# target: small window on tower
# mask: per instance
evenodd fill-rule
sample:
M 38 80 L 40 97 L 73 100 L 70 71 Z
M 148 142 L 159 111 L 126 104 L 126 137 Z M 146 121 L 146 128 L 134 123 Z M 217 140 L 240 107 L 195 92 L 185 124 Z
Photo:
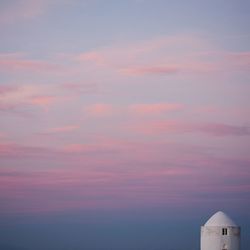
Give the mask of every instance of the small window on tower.
M 228 234 L 227 229 L 228 228 L 222 228 L 222 235 L 227 235 Z

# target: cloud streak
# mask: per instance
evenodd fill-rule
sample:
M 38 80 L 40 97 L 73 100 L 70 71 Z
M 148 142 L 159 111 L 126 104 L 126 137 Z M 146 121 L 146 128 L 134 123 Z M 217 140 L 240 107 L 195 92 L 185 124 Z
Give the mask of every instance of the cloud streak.
M 98 104 L 93 104 L 86 107 L 85 110 L 86 111 L 88 115 L 96 117 L 101 117 L 110 116 L 114 113 L 114 109 L 111 104 L 96 103 Z
M 63 95 L 63 93 L 58 93 L 57 89 L 59 89 L 57 85 L 52 85 L 54 84 L 49 85 L 33 84 L 26 84 L 24 85 L 16 85 L 12 86 L 4 85 L 0 88 L 1 93 L 0 94 L 0 108 L 2 111 L 16 112 L 23 112 L 27 111 L 28 113 L 29 108 L 37 108 L 37 107 L 41 108 L 45 111 L 48 111 L 51 106 L 55 104 L 68 99 L 69 97 Z
M 130 75 L 141 75 L 160 74 L 165 75 L 178 73 L 180 70 L 181 69 L 177 66 L 173 65 L 163 65 L 157 66 L 158 65 L 154 66 L 136 67 L 126 68 L 121 70 L 122 73 Z
M 55 133 L 65 133 L 74 131 L 79 129 L 81 127 L 78 125 L 66 125 L 68 126 L 63 126 L 59 127 L 51 128 L 46 131 L 46 133 L 52 134 Z
M 161 103 L 154 103 L 152 104 L 134 104 L 129 106 L 128 109 L 130 111 L 133 113 L 141 115 L 148 115 L 161 114 L 167 112 L 175 111 L 179 111 L 184 108 L 182 104 Z
M 16 23 L 22 21 L 26 21 L 34 19 L 40 16 L 50 9 L 53 5 L 59 4 L 66 3 L 66 1 L 61 1 L 55 0 L 51 1 L 47 0 L 12 0 L 3 5 L 0 12 L 0 24 L 11 24 Z
M 207 74 L 212 74 L 229 70 L 236 71 L 241 70 L 245 71 L 249 69 L 249 52 L 230 52 L 222 50 L 218 50 L 214 44 L 201 37 L 193 35 L 193 36 L 188 35 L 184 36 L 180 35 L 170 37 L 162 37 L 144 41 L 137 41 L 133 43 L 123 44 L 103 47 L 98 49 L 81 53 L 71 56 L 71 60 L 75 61 L 83 65 L 93 64 L 99 69 L 112 70 L 123 75 L 132 76 L 140 76 L 155 75 L 162 76 L 166 75 Z
M 179 121 L 162 120 L 164 121 L 158 121 L 145 123 L 134 126 L 135 131 L 140 131 L 147 134 L 152 134 L 173 133 L 199 133 L 206 134 L 212 136 L 250 136 L 250 128 L 247 126 L 241 126 L 231 125 L 220 123 L 191 123 Z
M 26 59 L 19 56 L 17 57 L 10 56 L 6 56 L 2 54 L 0 57 L 0 70 L 3 72 L 25 72 L 29 71 L 44 72 L 52 73 L 50 72 L 60 72 L 64 71 L 62 66 L 55 63 L 39 60 Z
M 209 160 L 210 168 L 206 168 L 206 164 L 200 162 L 196 162 L 196 157 L 192 158 L 194 168 L 189 168 L 186 164 L 176 167 L 160 167 L 156 165 L 154 169 L 150 168 L 144 170 L 143 172 L 138 169 L 119 171 L 114 169 L 104 170 L 87 169 L 72 166 L 68 169 L 63 169 L 37 170 L 26 172 L 7 170 L 2 170 L 0 176 L 1 184 L 6 188 L 0 192 L 1 199 L 7 200 L 6 206 L 1 206 L 1 211 L 10 214 L 14 214 L 21 211 L 25 213 L 41 213 L 59 211 L 69 211 L 91 209 L 107 209 L 111 210 L 125 208 L 134 208 L 142 205 L 146 207 L 150 207 L 156 205 L 160 205 L 164 207 L 188 206 L 190 200 L 196 203 L 204 202 L 204 195 L 218 197 L 224 201 L 228 201 L 227 195 L 233 193 L 238 196 L 230 199 L 232 203 L 243 198 L 245 194 L 249 194 L 250 187 L 247 183 L 246 175 L 235 175 L 235 173 L 244 173 L 245 165 L 236 161 L 237 167 L 227 161 L 222 161 L 217 159 Z M 214 176 L 215 167 L 221 174 Z M 230 182 L 231 179 L 235 180 L 236 176 L 239 183 Z M 211 188 L 211 175 L 213 178 L 213 185 Z

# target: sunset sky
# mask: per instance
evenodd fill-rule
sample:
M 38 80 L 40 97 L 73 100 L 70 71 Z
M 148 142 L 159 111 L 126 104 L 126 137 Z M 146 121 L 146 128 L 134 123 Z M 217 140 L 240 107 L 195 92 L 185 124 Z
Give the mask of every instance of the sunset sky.
M 223 210 L 242 226 L 242 250 L 249 249 L 250 241 L 250 2 L 246 0 L 175 0 L 0 0 L 0 188 L 0 250 L 90 250 L 130 249 L 139 250 L 199 250 L 199 227 L 216 211 Z M 181 234 L 184 240 L 177 240 Z

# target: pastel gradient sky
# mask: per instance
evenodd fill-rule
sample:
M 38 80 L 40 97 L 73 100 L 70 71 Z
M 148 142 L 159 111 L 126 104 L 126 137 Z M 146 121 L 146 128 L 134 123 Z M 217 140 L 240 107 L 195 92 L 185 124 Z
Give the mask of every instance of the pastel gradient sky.
M 0 250 L 87 249 L 195 250 L 199 250 L 199 228 L 216 210 L 223 210 L 233 217 L 242 227 L 242 250 L 250 248 L 250 22 L 250 2 L 246 0 L 192 0 L 186 1 L 158 0 L 0 0 L 0 175 Z M 181 232 L 184 241 L 177 240 Z

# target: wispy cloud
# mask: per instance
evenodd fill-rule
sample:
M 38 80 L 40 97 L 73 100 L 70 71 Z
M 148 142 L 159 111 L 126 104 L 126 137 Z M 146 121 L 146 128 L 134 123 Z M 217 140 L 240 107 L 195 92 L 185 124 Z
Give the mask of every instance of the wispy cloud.
M 1 206 L 1 212 L 12 214 L 21 211 L 25 213 L 39 213 L 80 209 L 101 209 L 106 208 L 112 210 L 117 208 L 117 201 L 120 208 L 135 208 L 138 204 L 148 207 L 157 205 L 174 207 L 180 205 L 189 206 L 191 200 L 199 203 L 204 201 L 204 193 L 209 201 L 209 196 L 220 198 L 224 203 L 228 195 L 233 193 L 238 196 L 232 198 L 231 203 L 249 193 L 250 187 L 247 181 L 249 177 L 248 165 L 250 160 L 228 159 L 219 159 L 193 152 L 190 148 L 185 151 L 173 149 L 174 154 L 163 154 L 158 152 L 171 152 L 171 145 L 148 144 L 135 144 L 136 148 L 125 147 L 126 155 L 123 160 L 118 163 L 112 158 L 114 164 L 110 168 L 110 164 L 98 166 L 102 160 L 97 164 L 90 167 L 81 167 L 90 164 L 86 157 L 94 152 L 83 146 L 75 146 L 74 152 L 84 157 L 76 166 L 71 157 L 65 157 L 71 155 L 69 151 L 63 151 L 63 160 L 67 167 L 44 169 L 35 169 L 27 171 L 3 168 L 0 174 L 0 182 L 5 188 L 0 191 L 1 199 L 8 197 L 6 207 Z M 135 161 L 131 157 L 135 152 L 138 151 L 144 161 Z M 121 167 L 129 160 L 137 163 L 130 167 Z M 59 156 L 55 152 L 50 154 L 42 151 L 54 159 Z M 145 163 L 150 161 L 149 165 L 154 164 L 154 169 Z M 40 151 L 31 151 L 33 156 Z M 114 143 L 113 148 L 117 147 L 118 143 Z M 214 170 L 221 174 L 214 175 Z M 164 158 L 159 161 L 159 155 Z M 213 184 L 211 188 L 211 177 Z
M 78 82 L 74 83 L 68 82 L 69 83 L 64 83 L 60 85 L 63 89 L 73 92 L 71 93 L 80 94 L 99 94 L 101 92 L 98 84 L 94 82 L 84 83 L 86 82 Z
M 0 12 L 0 24 L 10 24 L 22 21 L 27 21 L 35 18 L 40 16 L 50 9 L 54 5 L 62 4 L 67 2 L 64 0 L 61 1 L 57 0 L 50 1 L 48 0 L 13 0 L 11 1 L 7 1 L 4 5 L 3 3 Z
M 38 95 L 36 96 L 32 96 L 25 102 L 34 106 L 38 106 L 41 107 L 47 111 L 49 107 L 50 106 L 58 100 L 58 98 L 54 96 Z
M 33 158 L 34 157 L 45 157 L 43 156 L 49 157 L 55 153 L 55 151 L 54 150 L 42 147 L 27 146 L 18 144 L 16 143 L 6 142 L 4 143 L 0 143 L 0 155 L 1 157 L 5 157 L 9 159 L 20 158 L 24 158 L 29 157 Z
M 96 103 L 98 104 L 93 104 L 86 107 L 85 110 L 87 113 L 88 114 L 91 116 L 99 117 L 108 116 L 112 115 L 114 113 L 114 109 L 112 105 L 108 104 L 100 103 Z
M 50 95 L 47 94 L 55 91 L 55 86 L 32 85 L 28 85 L 13 86 L 9 86 L 5 85 L 1 87 L 2 93 L 0 96 L 0 104 L 1 110 L 8 111 L 8 110 L 12 112 L 15 111 L 24 111 L 28 107 L 39 107 L 48 112 L 49 107 L 57 102 L 62 99 L 66 99 L 62 96 Z
M 0 96 L 3 96 L 4 95 L 18 90 L 18 87 L 14 86 L 2 85 L 0 87 Z
M 46 131 L 45 133 L 53 134 L 54 133 L 65 133 L 74 131 L 79 129 L 81 127 L 78 125 L 66 125 L 68 126 L 64 126 L 51 128 L 47 130 Z
M 143 103 L 127 104 L 119 105 L 100 103 L 96 103 L 86 106 L 84 109 L 87 114 L 94 117 L 103 117 L 115 115 L 119 115 L 126 116 L 128 120 L 131 116 L 132 115 L 151 116 L 156 115 L 163 115 L 169 112 L 180 111 L 185 108 L 183 104 L 173 103 L 153 103 L 147 104 Z
M 154 75 L 174 74 L 180 72 L 205 72 L 217 69 L 215 65 L 209 61 L 201 59 L 199 52 L 210 50 L 214 47 L 201 37 L 186 35 L 187 36 L 179 35 L 175 36 L 163 37 L 141 41 L 136 41 L 132 43 L 116 45 L 103 47 L 98 49 L 77 54 L 71 58 L 74 60 L 81 63 L 91 63 L 97 66 L 112 69 L 120 73 L 130 75 L 139 75 L 156 74 Z
M 220 123 L 199 123 L 201 122 L 194 123 L 179 121 L 164 120 L 162 121 L 158 121 L 145 123 L 133 126 L 131 128 L 148 134 L 175 133 L 201 133 L 213 136 L 246 136 L 250 135 L 250 127 L 246 126 L 231 125 Z
M 232 70 L 233 69 L 240 70 L 250 70 L 250 51 L 246 51 L 244 52 L 233 52 L 221 53 L 223 54 L 227 64 L 231 65 Z
M 35 0 L 37 1 L 25 0 L 13 0 L 15 1 L 11 1 L 2 8 L 1 9 L 1 15 L 0 22 L 3 23 L 12 23 L 17 21 L 24 20 L 33 18 L 36 16 L 41 14 L 43 10 L 44 6 L 43 1 Z
M 182 109 L 184 105 L 180 104 L 162 103 L 154 103 L 152 104 L 134 104 L 129 106 L 128 109 L 130 111 L 133 113 L 139 114 L 142 115 L 149 115 L 160 114 L 171 111 L 177 111 Z
M 149 40 L 137 41 L 133 43 L 112 45 L 74 55 L 71 55 L 71 59 L 81 64 L 87 65 L 92 64 L 99 68 L 103 68 L 106 70 L 112 70 L 121 74 L 135 76 L 154 75 L 189 74 L 210 74 L 216 72 L 223 72 L 229 70 L 249 70 L 249 52 L 230 52 L 217 49 L 216 45 L 199 36 L 181 35 L 175 35 L 177 36 L 162 37 Z
M 64 71 L 62 66 L 55 63 L 49 62 L 47 61 L 30 59 L 24 58 L 21 54 L 21 57 L 18 53 L 17 55 L 1 54 L 0 57 L 0 71 L 9 72 L 22 71 L 20 72 L 26 71 L 47 72 L 60 72 Z
M 139 75 L 156 74 L 171 74 L 178 73 L 180 70 L 178 66 L 172 65 L 159 65 L 161 66 L 154 65 L 156 66 L 134 67 L 126 68 L 121 70 L 122 73 L 130 75 Z
M 199 124 L 196 126 L 194 126 L 194 130 L 196 130 L 205 133 L 210 134 L 216 136 L 246 136 L 250 135 L 250 127 L 248 126 L 242 126 L 232 125 L 217 123 L 209 123 L 205 124 Z
M 89 51 L 91 52 L 81 53 L 75 57 L 76 61 L 83 62 L 92 62 L 98 64 L 103 64 L 105 60 L 105 56 L 100 52 L 96 51 Z

